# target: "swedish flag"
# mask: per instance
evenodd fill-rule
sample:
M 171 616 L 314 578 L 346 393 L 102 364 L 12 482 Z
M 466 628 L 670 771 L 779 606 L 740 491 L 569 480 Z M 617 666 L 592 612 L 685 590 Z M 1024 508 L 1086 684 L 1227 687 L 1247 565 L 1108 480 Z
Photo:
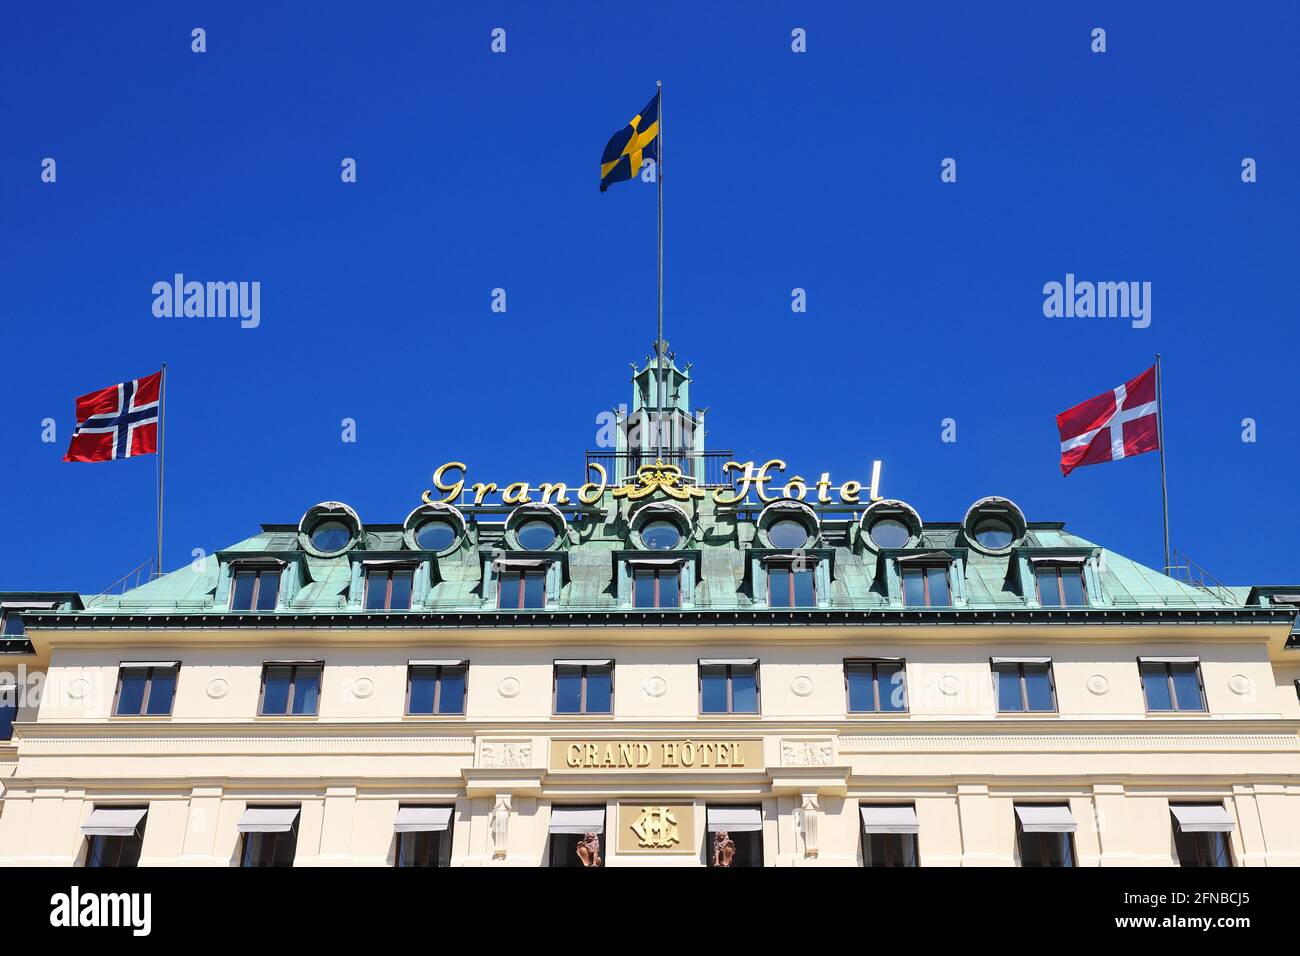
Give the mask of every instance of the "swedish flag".
M 612 184 L 633 178 L 639 171 L 645 158 L 653 159 L 659 165 L 660 97 L 658 91 L 647 105 L 627 126 L 615 133 L 606 146 L 601 161 L 601 176 L 600 189 L 602 193 Z

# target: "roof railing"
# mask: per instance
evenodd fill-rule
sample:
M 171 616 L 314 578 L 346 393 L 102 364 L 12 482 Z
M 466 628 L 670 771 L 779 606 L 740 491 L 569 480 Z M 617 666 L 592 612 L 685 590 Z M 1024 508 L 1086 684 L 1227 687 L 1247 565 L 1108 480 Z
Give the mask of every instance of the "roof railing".
M 151 557 L 137 567 L 133 569 L 111 584 L 88 602 L 87 606 L 93 605 L 101 599 L 114 594 L 123 594 L 138 587 L 154 578 L 154 569 L 155 559 Z
M 1166 570 L 1166 574 L 1175 580 L 1202 590 L 1226 604 L 1234 604 L 1236 601 L 1231 591 L 1216 578 L 1178 549 L 1174 549 L 1170 559 L 1172 563 Z

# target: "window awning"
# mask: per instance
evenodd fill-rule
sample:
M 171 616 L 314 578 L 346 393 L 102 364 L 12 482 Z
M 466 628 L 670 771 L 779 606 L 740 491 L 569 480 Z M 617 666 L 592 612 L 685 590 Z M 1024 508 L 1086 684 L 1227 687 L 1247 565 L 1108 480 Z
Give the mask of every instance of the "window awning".
M 86 835 L 127 837 L 133 835 L 147 812 L 147 808 L 116 808 L 102 807 L 94 809 L 81 828 L 81 832 Z
M 662 557 L 646 558 L 636 557 L 627 559 L 628 565 L 634 567 L 640 566 L 645 567 L 674 567 L 683 564 L 686 560 L 686 556 L 678 557 Z
M 395 831 L 399 833 L 414 832 L 445 831 L 449 828 L 452 808 L 448 807 L 401 807 L 396 818 Z
M 550 564 L 550 559 L 540 558 L 520 558 L 500 557 L 493 560 L 493 566 L 497 569 L 529 569 L 544 568 Z
M 0 609 L 9 610 L 36 610 L 40 609 L 51 610 L 57 607 L 58 602 L 50 601 L 5 601 L 0 603 Z
M 180 665 L 180 661 L 120 661 L 120 667 L 125 668 L 178 668 Z
M 375 567 L 394 566 L 404 568 L 413 568 L 420 563 L 420 560 L 415 558 L 398 558 L 396 559 L 366 559 L 359 562 L 366 567 Z
M 815 565 L 821 559 L 819 555 L 806 552 L 787 552 L 765 555 L 760 559 L 762 564 L 786 564 L 801 563 L 807 566 Z
M 1067 805 L 1016 805 L 1015 810 L 1022 829 L 1025 833 L 1040 832 L 1074 833 L 1078 827 Z
M 952 563 L 952 555 L 945 552 L 927 552 L 925 553 L 897 555 L 897 560 L 901 563 L 919 562 L 926 563 Z
M 1183 805 L 1171 804 L 1170 809 L 1177 822 L 1179 829 L 1185 832 L 1231 832 L 1234 828 L 1234 823 L 1227 811 L 1221 804 L 1207 805 Z
M 612 659 L 563 659 L 554 661 L 554 665 L 575 666 L 605 666 L 614 664 Z
M 605 807 L 552 807 L 549 831 L 552 833 L 584 835 L 589 832 L 604 833 Z
M 468 662 L 463 659 L 439 659 L 435 660 L 410 660 L 407 666 L 416 667 L 433 667 L 437 666 L 450 667 L 466 665 Z
M 1139 663 L 1199 663 L 1199 657 L 1139 657 Z
M 1088 556 L 1033 555 L 1029 555 L 1028 560 L 1032 563 L 1037 564 L 1068 565 L 1081 565 L 1087 563 Z
M 1036 664 L 1050 664 L 1052 658 L 1046 657 L 992 657 L 991 661 L 994 665 L 1005 664 L 1031 663 Z
M 746 658 L 744 659 L 702 659 L 699 661 L 700 665 L 758 665 L 758 658 Z
M 292 829 L 300 811 L 299 807 L 248 807 L 237 825 L 238 832 L 288 832 Z
M 745 832 L 760 831 L 762 827 L 761 809 L 757 808 L 717 807 L 709 807 L 707 811 L 707 827 L 710 832 L 726 831 L 731 832 Z
M 864 832 L 871 834 L 915 834 L 919 832 L 919 826 L 914 806 L 881 806 L 861 805 L 860 810 Z

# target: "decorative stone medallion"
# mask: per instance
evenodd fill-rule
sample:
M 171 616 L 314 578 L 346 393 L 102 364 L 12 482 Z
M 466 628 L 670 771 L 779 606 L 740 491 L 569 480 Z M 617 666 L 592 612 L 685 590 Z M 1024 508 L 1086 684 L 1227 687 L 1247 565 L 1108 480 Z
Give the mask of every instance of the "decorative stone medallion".
M 512 698 L 517 696 L 521 690 L 521 683 L 516 677 L 506 677 L 498 684 L 498 693 L 505 698 Z
M 645 695 L 652 698 L 658 698 L 663 696 L 667 690 L 667 683 L 665 679 L 659 676 L 652 676 L 645 679 L 642 684 L 642 689 Z
M 1087 680 L 1086 684 L 1087 688 L 1092 694 L 1100 696 L 1106 694 L 1110 688 L 1109 680 L 1104 675 L 1098 674 L 1093 674 Z
M 807 676 L 801 675 L 795 677 L 791 684 L 791 689 L 793 693 L 801 697 L 808 697 L 813 691 L 815 686 L 813 680 Z
M 370 697 L 374 692 L 375 686 L 372 679 L 365 677 L 360 677 L 355 680 L 352 685 L 352 692 L 355 697 L 364 699 Z
M 68 696 L 74 700 L 82 700 L 88 695 L 90 686 L 88 681 L 83 678 L 77 678 L 69 682 L 68 687 Z
M 1237 695 L 1242 696 L 1249 694 L 1253 688 L 1253 682 L 1249 677 L 1243 674 L 1234 674 L 1229 678 L 1228 683 L 1230 690 Z
M 938 684 L 940 691 L 946 696 L 952 697 L 957 695 L 960 691 L 961 687 L 961 683 L 959 679 L 956 675 L 949 674 L 943 676 L 940 680 Z
M 229 685 L 228 681 L 222 678 L 214 678 L 207 684 L 206 691 L 207 696 L 212 699 L 221 699 L 227 696 L 229 692 Z

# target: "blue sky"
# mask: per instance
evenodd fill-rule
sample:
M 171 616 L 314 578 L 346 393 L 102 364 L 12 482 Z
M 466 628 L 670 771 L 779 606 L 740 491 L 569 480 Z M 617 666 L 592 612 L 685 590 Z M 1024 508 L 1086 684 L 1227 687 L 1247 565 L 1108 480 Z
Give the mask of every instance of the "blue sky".
M 1229 584 L 1300 581 L 1290 536 L 1297 526 L 1295 357 L 1300 340 L 1294 279 L 1300 215 L 1296 6 L 1204 4 L 687 4 L 11 3 L 0 14 L 0 251 L 7 407 L 0 424 L 8 545 L 0 554 L 0 588 L 100 590 L 153 554 L 154 459 L 65 465 L 75 395 L 168 365 L 166 565 L 174 567 L 333 498 L 352 503 L 366 522 L 402 521 L 442 460 L 461 458 L 480 479 L 579 480 L 599 411 L 629 399 L 628 363 L 649 353 L 655 318 L 655 190 L 637 182 L 596 190 L 603 144 L 665 81 L 666 312 L 671 347 L 696 366 L 695 404 L 710 406 L 710 443 L 746 458 L 785 457 L 794 472 L 868 478 L 871 459 L 884 459 L 883 493 L 910 501 L 926 520 L 956 520 L 981 495 L 1007 495 L 1033 520 L 1063 520 L 1077 533 L 1155 566 L 1161 561 L 1158 456 L 1059 473 L 1055 413 L 1138 374 L 1163 352 L 1173 543 Z M 179 272 L 192 279 L 261 282 L 261 326 L 247 330 L 231 319 L 154 318 L 151 286 Z M 1044 317 L 1042 286 L 1070 272 L 1082 279 L 1152 283 L 1152 323 Z M 191 28 L 207 29 L 207 53 L 191 53 Z M 1241 183 L 1242 158 L 1258 161 L 1258 183 Z M 342 158 L 357 159 L 358 182 L 340 182 Z M 957 159 L 957 183 L 940 183 L 943 158 Z M 1090 52 L 1092 28 L 1107 29 L 1107 52 Z M 57 183 L 41 183 L 42 158 L 57 160 Z M 791 313 L 794 287 L 807 289 L 808 312 Z M 943 418 L 957 419 L 957 442 L 940 441 Z M 793 28 L 807 30 L 807 53 L 791 52 Z M 495 287 L 507 289 L 507 313 L 490 311 Z M 58 442 L 41 442 L 44 418 L 57 419 Z M 343 418 L 357 420 L 357 442 L 340 441 Z M 490 52 L 495 27 L 506 29 L 507 52 Z M 1256 420 L 1258 441 L 1242 442 L 1242 418 Z

